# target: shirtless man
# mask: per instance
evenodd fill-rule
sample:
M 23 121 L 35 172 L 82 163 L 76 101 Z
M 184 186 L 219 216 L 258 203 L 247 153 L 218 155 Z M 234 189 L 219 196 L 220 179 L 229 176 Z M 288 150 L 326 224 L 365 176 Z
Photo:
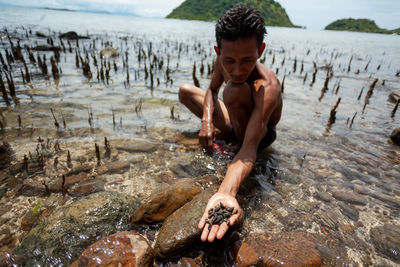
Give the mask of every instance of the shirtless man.
M 275 126 L 281 118 L 282 104 L 281 87 L 274 73 L 269 69 L 257 61 L 265 50 L 264 36 L 266 32 L 263 18 L 253 9 L 240 5 L 226 11 L 216 24 L 216 36 L 217 44 L 214 48 L 217 56 L 211 81 L 208 89 L 204 91 L 197 87 L 187 84 L 182 85 L 179 89 L 179 99 L 188 109 L 201 119 L 201 128 L 199 134 L 199 143 L 208 150 L 212 150 L 215 136 L 214 127 L 218 129 L 224 138 L 234 138 L 242 146 L 229 165 L 224 179 L 219 188 L 218 192 L 211 197 L 198 226 L 202 231 L 201 240 L 212 242 L 223 237 L 229 228 L 237 222 L 242 213 L 236 198 L 241 182 L 249 175 L 255 163 L 258 149 L 264 148 L 270 145 L 276 138 Z M 208 215 L 208 210 L 221 202 L 226 206 L 236 208 L 239 212 L 230 217 L 229 225 L 225 222 L 220 225 L 213 225 L 210 230 L 205 220 Z M 226 83 L 223 94 L 223 101 L 218 99 L 218 92 L 224 81 Z

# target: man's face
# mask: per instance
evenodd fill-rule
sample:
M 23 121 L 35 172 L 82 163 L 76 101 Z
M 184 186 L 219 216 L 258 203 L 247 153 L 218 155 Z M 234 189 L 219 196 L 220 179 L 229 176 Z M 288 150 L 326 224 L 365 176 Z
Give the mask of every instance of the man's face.
M 221 63 L 224 69 L 229 76 L 232 82 L 237 83 L 244 83 L 247 79 L 253 70 L 255 66 L 258 59 L 262 52 L 259 55 L 259 50 L 256 38 L 252 37 L 253 38 L 242 38 L 235 41 L 229 41 L 222 39 L 221 44 L 220 55 Z

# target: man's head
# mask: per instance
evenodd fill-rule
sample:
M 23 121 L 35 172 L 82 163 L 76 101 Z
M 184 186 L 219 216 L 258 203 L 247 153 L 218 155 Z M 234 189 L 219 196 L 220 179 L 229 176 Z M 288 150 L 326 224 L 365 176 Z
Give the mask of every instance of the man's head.
M 255 9 L 242 5 L 238 5 L 234 7 L 225 11 L 225 13 L 221 16 L 216 25 L 216 38 L 217 44 L 219 49 L 221 49 L 221 41 L 224 40 L 231 41 L 235 41 L 242 38 L 244 39 L 248 39 L 254 36 L 257 41 L 258 47 L 261 47 L 264 37 L 266 33 L 264 20 L 261 16 Z
M 226 73 L 230 76 L 230 80 L 235 83 L 242 83 L 246 81 L 256 66 L 257 60 L 261 55 L 265 47 L 265 43 L 263 43 L 263 39 L 266 32 L 263 18 L 254 9 L 241 5 L 237 5 L 237 6 L 226 11 L 219 20 L 216 26 L 216 34 L 217 44 L 214 48 L 220 58 L 222 66 Z

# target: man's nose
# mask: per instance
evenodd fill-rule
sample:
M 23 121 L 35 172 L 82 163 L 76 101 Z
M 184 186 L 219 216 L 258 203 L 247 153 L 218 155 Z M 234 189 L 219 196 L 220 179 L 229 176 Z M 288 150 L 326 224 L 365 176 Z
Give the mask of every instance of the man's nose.
M 241 68 L 240 64 L 235 64 L 233 70 L 233 74 L 237 75 L 241 73 Z

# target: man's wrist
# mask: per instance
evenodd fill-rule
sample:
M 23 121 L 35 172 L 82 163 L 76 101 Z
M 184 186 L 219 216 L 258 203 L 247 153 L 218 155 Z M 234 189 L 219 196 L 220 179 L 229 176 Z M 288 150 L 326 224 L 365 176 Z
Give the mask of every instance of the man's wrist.
M 218 190 L 218 193 L 229 195 L 233 197 L 237 197 L 236 196 L 238 190 L 235 188 L 231 186 L 226 186 L 223 184 L 222 183 Z

